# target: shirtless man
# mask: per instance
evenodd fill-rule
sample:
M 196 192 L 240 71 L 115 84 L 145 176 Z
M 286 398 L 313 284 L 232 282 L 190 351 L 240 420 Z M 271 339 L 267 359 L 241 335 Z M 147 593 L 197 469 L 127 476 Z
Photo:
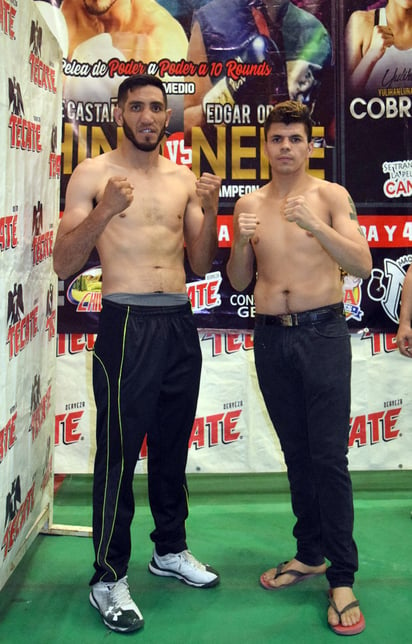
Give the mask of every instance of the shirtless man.
M 353 507 L 351 483 L 347 465 L 350 400 L 351 348 L 342 302 L 342 270 L 365 279 L 370 274 L 372 262 L 368 245 L 359 227 L 353 202 L 344 187 L 309 176 L 305 167 L 312 150 L 310 116 L 307 108 L 295 100 L 277 104 L 265 122 L 265 149 L 272 171 L 272 180 L 262 188 L 239 199 L 234 212 L 234 239 L 227 267 L 228 276 L 234 288 L 244 290 L 252 280 L 257 264 L 257 279 L 254 293 L 256 309 L 254 347 L 256 368 L 260 387 L 272 421 L 280 440 L 288 470 L 293 510 L 297 519 L 293 533 L 297 541 L 297 552 L 294 558 L 262 574 L 260 580 L 263 587 L 272 590 L 286 587 L 313 575 L 326 573 L 330 588 L 328 622 L 335 632 L 352 635 L 363 630 L 365 623 L 352 589 L 358 564 L 357 549 L 353 539 Z M 326 569 L 325 558 L 331 562 Z
M 131 548 L 130 527 L 134 512 L 133 477 L 143 440 L 147 433 L 149 499 L 155 527 L 150 536 L 155 545 L 149 569 L 155 575 L 175 577 L 194 587 L 209 587 L 218 584 L 219 573 L 195 559 L 187 548 L 185 526 L 188 511 L 185 472 L 188 444 L 196 409 L 201 367 L 201 354 L 199 340 L 186 290 L 184 263 L 184 241 L 192 270 L 202 276 L 210 269 L 217 247 L 216 219 L 220 179 L 208 173 L 197 180 L 191 171 L 159 155 L 159 150 L 170 116 L 163 83 L 154 76 L 130 76 L 120 85 L 115 118 L 124 134 L 117 149 L 85 161 L 77 166 L 68 184 L 65 211 L 58 230 L 54 250 L 54 267 L 60 278 L 66 278 L 82 268 L 94 246 L 98 251 L 102 267 L 102 308 L 99 331 L 94 350 L 93 383 L 97 410 L 96 449 L 93 494 L 93 537 L 95 552 L 95 572 L 91 580 L 90 602 L 99 612 L 108 627 L 121 633 L 142 628 L 143 617 L 129 594 L 127 571 Z
M 130 60 L 146 64 L 166 59 L 177 62 L 186 57 L 188 44 L 187 36 L 179 22 L 165 9 L 154 0 L 63 0 L 61 10 L 66 20 L 68 35 L 68 59 L 89 65 L 91 70 L 100 61 L 107 65 L 111 59 L 115 66 Z M 73 75 L 69 65 L 64 64 L 64 99 L 79 102 L 110 102 L 116 95 L 123 74 L 107 70 L 103 76 L 90 73 L 86 75 Z M 183 127 L 183 96 L 169 95 L 169 106 L 173 108 L 173 117 L 170 125 L 171 131 L 180 131 Z M 183 76 L 170 76 L 166 74 L 162 77 L 165 82 L 171 78 L 175 81 L 183 80 Z
M 351 14 L 346 28 L 345 37 L 346 59 L 351 88 L 353 92 L 362 92 L 366 89 L 367 93 L 374 93 L 377 88 L 412 87 L 412 0 L 389 0 L 384 8 L 366 11 L 356 11 Z
M 74 50 L 81 43 L 102 33 L 107 33 L 111 34 L 113 46 L 121 51 L 127 59 L 143 60 L 145 62 L 155 61 L 165 58 L 178 61 L 186 57 L 188 40 L 182 26 L 171 14 L 154 0 L 64 0 L 61 9 L 67 23 L 69 38 L 69 58 L 71 58 Z

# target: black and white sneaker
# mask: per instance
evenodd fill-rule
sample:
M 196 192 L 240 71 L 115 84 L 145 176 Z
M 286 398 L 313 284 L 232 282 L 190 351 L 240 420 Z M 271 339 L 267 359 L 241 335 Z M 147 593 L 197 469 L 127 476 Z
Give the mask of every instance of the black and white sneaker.
M 98 610 L 105 625 L 114 631 L 123 632 L 130 632 L 140 629 L 144 623 L 144 619 L 137 606 L 131 598 L 127 578 L 126 576 L 116 582 L 98 582 L 93 585 L 89 597 L 91 605 Z
M 212 587 L 218 584 L 220 579 L 218 573 L 211 567 L 203 564 L 196 559 L 189 550 L 185 550 L 179 553 L 170 553 L 160 557 L 155 550 L 153 554 L 153 558 L 149 564 L 149 571 L 158 576 L 170 576 L 175 577 L 187 584 L 195 587 L 204 588 Z

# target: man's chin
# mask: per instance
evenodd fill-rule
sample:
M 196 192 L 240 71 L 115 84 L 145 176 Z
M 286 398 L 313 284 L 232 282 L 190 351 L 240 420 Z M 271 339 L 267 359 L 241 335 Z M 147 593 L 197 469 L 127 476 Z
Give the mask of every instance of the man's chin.
M 159 143 L 159 139 L 154 142 L 147 141 L 139 142 L 131 133 L 126 130 L 124 130 L 125 135 L 134 146 L 136 148 L 141 151 L 149 152 L 154 151 L 157 147 Z
M 133 141 L 136 148 L 142 151 L 150 152 L 155 150 L 158 146 L 158 142 L 154 144 L 152 143 L 138 143 L 137 141 Z
M 155 142 L 148 140 L 139 142 L 131 129 L 125 122 L 123 125 L 123 131 L 126 138 L 138 149 L 142 151 L 150 152 L 156 150 L 156 149 L 162 140 L 165 133 L 165 126 L 161 131 Z

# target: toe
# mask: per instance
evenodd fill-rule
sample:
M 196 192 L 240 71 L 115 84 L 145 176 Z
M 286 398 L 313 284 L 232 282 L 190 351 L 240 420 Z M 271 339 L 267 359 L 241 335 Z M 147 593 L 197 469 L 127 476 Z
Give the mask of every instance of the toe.
M 262 578 L 267 582 L 268 582 L 272 581 L 275 577 L 277 570 L 277 568 L 272 568 L 262 574 Z

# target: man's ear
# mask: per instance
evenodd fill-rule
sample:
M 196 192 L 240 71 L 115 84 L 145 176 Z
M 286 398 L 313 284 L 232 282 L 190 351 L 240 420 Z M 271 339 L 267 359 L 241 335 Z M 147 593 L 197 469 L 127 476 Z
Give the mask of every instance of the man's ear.
M 117 106 L 116 106 L 113 113 L 116 124 L 120 126 L 123 125 L 123 113 L 121 108 Z

